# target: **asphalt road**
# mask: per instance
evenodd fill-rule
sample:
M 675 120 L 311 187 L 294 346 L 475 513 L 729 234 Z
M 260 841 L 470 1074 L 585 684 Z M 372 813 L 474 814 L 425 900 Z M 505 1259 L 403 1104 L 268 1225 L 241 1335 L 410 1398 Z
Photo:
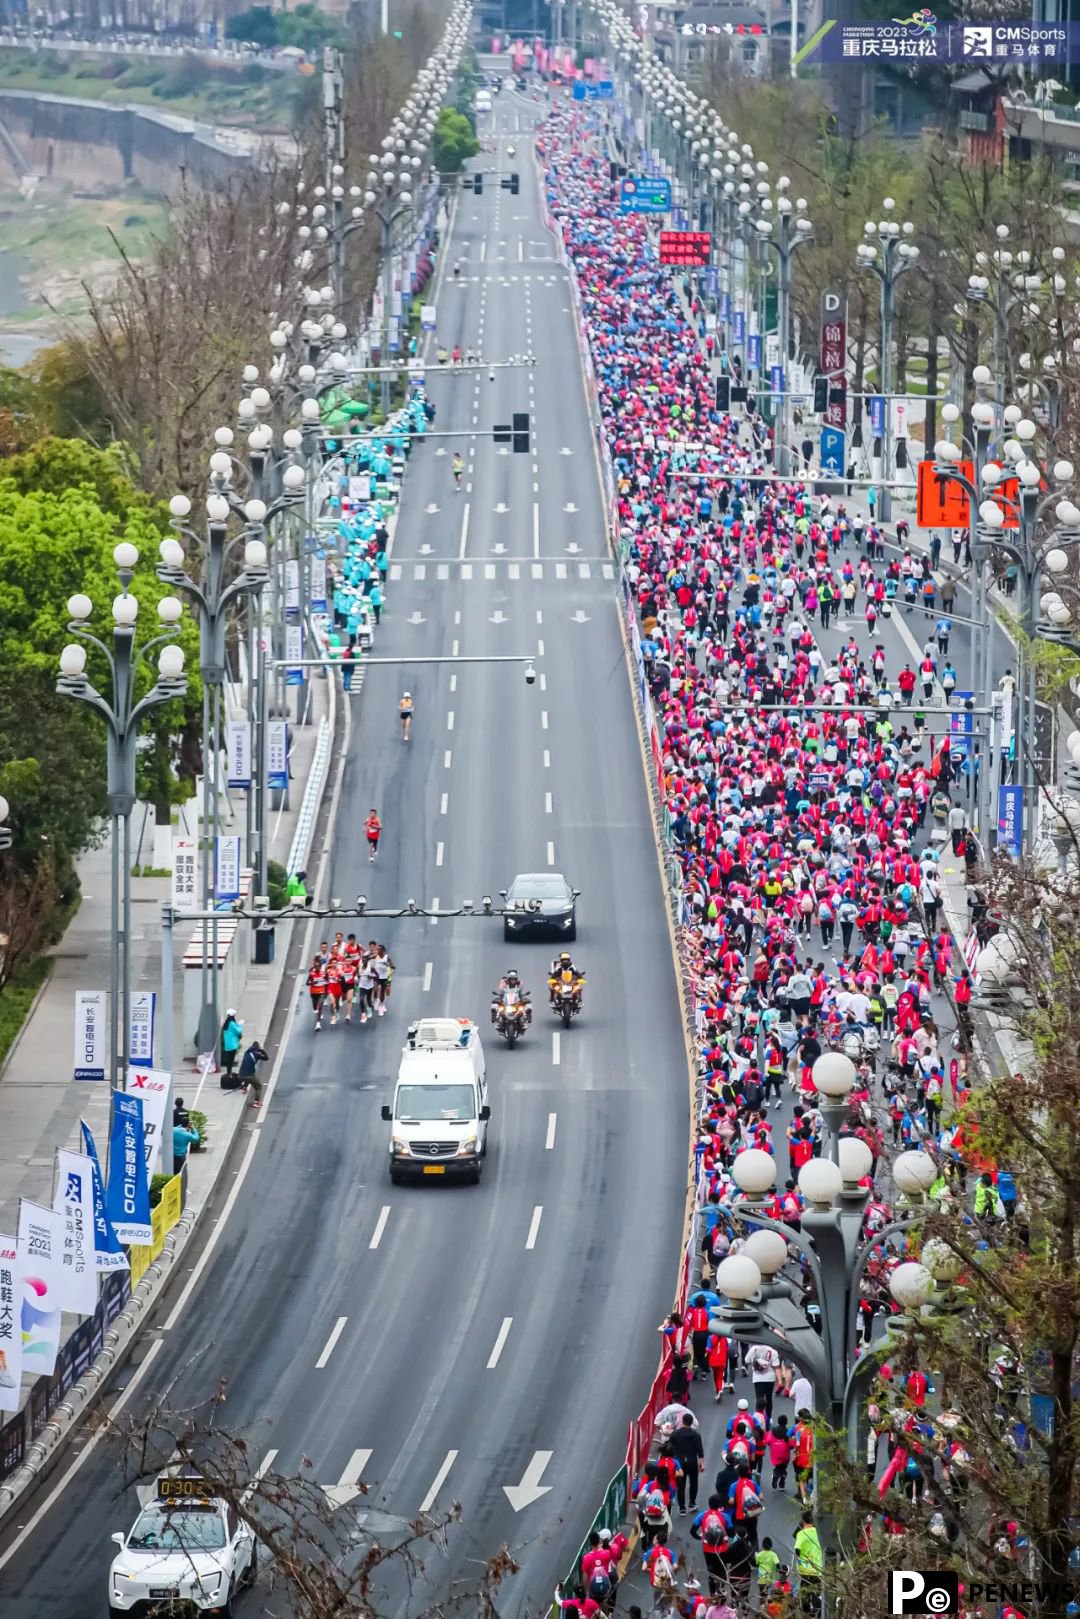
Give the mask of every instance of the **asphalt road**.
M 536 654 L 537 684 L 527 688 L 519 664 L 372 667 L 352 701 L 352 738 L 333 843 L 331 894 L 381 905 L 496 896 L 518 870 L 562 869 L 581 890 L 577 955 L 589 975 L 583 1017 L 558 1039 L 541 990 L 550 952 L 540 944 L 507 948 L 496 920 L 373 922 L 397 964 L 389 1015 L 367 1027 L 312 1030 L 305 1011 L 296 1019 L 248 1174 L 188 1311 L 170 1331 L 128 1409 L 136 1415 L 165 1390 L 182 1407 L 229 1383 L 223 1418 L 275 1472 L 292 1473 L 306 1456 L 319 1482 L 336 1484 L 360 1451 L 371 1505 L 404 1517 L 461 1503 L 463 1520 L 412 1595 L 396 1587 L 387 1612 L 416 1612 L 508 1541 L 523 1565 L 504 1598 L 506 1614 L 545 1604 L 623 1454 L 627 1419 L 640 1407 L 656 1365 L 656 1327 L 673 1297 L 689 1135 L 686 1067 L 662 892 L 623 655 L 566 282 L 542 223 L 530 143 L 519 134 L 516 161 L 501 148 L 477 163 L 521 172 L 517 198 L 486 176 L 483 196 L 461 195 L 451 250 L 464 278 L 439 292 L 439 341 L 469 343 L 490 360 L 535 350 L 536 368 L 433 377 L 438 430 L 468 429 L 466 489 L 453 491 L 449 440 L 421 445 L 410 466 L 378 651 L 381 656 Z M 490 1155 L 480 1187 L 390 1187 L 380 1103 L 389 1098 L 407 1022 L 423 1012 L 487 1018 L 490 990 L 511 960 L 535 994 L 535 1026 L 513 1053 L 488 1043 L 493 1118 Z M 0 1571 L 0 1608 L 6 1619 L 98 1619 L 105 1609 L 110 1530 L 129 1525 L 137 1506 L 108 1443 L 96 1447 L 63 1496 Z M 500 455 L 484 430 L 516 408 L 533 413 L 534 454 Z M 518 1485 L 538 1452 L 549 1452 L 541 1496 L 515 1513 L 503 1487 Z M 385 823 L 378 863 L 368 864 L 361 821 L 373 803 Z M 399 741 L 396 699 L 407 686 L 417 701 L 412 743 Z M 504 93 L 496 117 L 512 131 L 529 116 L 524 99 Z M 239 1616 L 263 1611 L 255 1595 L 240 1599 Z

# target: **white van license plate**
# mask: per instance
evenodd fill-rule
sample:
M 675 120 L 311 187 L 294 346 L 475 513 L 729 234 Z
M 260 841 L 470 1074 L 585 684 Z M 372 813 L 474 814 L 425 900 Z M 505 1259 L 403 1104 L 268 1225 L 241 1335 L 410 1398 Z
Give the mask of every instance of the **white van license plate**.
M 425 1175 L 441 1175 L 445 1174 L 445 1165 L 439 1164 L 437 1165 L 424 1165 L 422 1172 Z

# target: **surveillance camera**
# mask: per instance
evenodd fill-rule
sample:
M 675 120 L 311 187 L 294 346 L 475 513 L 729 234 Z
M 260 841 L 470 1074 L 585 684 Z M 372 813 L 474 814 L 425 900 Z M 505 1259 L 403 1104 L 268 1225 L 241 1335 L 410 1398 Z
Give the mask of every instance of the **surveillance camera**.
M 244 900 L 238 898 L 232 902 L 231 909 L 234 914 L 242 915 L 245 908 Z
M 474 903 L 470 900 L 464 900 L 462 903 L 462 910 L 465 915 L 472 915 L 474 911 Z
M 489 372 L 489 382 L 493 383 L 495 380 L 495 374 L 494 370 Z
M 330 906 L 332 911 L 337 911 L 341 909 L 341 902 L 340 898 L 334 898 L 332 897 L 330 901 Z
M 525 666 L 524 677 L 527 685 L 531 685 L 535 683 L 536 679 L 536 674 L 534 666 L 530 663 Z
M 255 894 L 252 901 L 254 910 L 268 910 L 270 902 L 268 894 Z
M 290 900 L 291 906 L 295 908 L 303 908 L 307 903 L 306 895 L 293 895 Z
M 357 895 L 356 906 L 357 913 L 362 915 L 365 912 L 367 901 L 366 895 Z
M 492 915 L 492 900 L 490 896 L 486 895 L 482 899 L 482 907 L 484 915 Z

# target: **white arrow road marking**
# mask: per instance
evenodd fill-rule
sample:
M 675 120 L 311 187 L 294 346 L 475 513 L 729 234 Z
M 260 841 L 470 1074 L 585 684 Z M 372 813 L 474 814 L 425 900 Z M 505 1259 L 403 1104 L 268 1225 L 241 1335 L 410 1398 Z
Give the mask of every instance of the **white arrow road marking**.
M 582 609 L 578 609 L 571 617 L 571 622 L 582 624 L 590 621 L 589 617 L 584 612 Z
M 340 1317 L 336 1321 L 324 1348 L 316 1363 L 316 1369 L 324 1369 L 330 1358 L 341 1334 L 347 1322 L 347 1317 Z
M 525 1246 L 527 1251 L 534 1250 L 541 1221 L 543 1210 L 542 1206 L 537 1205 L 534 1209 L 532 1216 Z
M 489 616 L 489 622 L 496 624 L 500 624 L 508 621 L 508 619 L 501 609 L 496 609 L 495 613 Z
M 256 1485 L 269 1473 L 279 1452 L 277 1448 L 272 1448 L 266 1454 L 260 1463 L 254 1475 L 254 1482 L 243 1493 L 241 1497 L 241 1503 L 245 1503 L 255 1492 Z
M 499 502 L 494 509 L 497 514 L 504 514 L 508 512 L 510 508 L 505 502 Z
M 565 513 L 573 514 L 579 510 L 574 502 L 569 502 L 564 505 L 563 509 Z
M 426 514 L 431 515 L 437 514 L 439 510 L 438 506 L 434 503 L 429 503 L 425 508 Z
M 414 611 L 407 621 L 410 625 L 417 626 L 422 625 L 426 620 L 417 609 Z
M 437 456 L 445 456 L 447 452 L 445 448 L 441 446 L 436 449 L 435 454 Z
M 562 447 L 560 450 L 560 455 L 565 456 L 571 456 L 574 452 L 568 447 Z
M 581 551 L 581 546 L 576 542 L 570 542 L 564 549 L 570 554 L 575 554 Z
M 491 547 L 492 552 L 499 555 L 504 554 L 507 549 L 506 544 L 499 542 Z
M 495 1369 L 499 1361 L 512 1324 L 512 1316 L 503 1319 L 495 1344 L 488 1360 L 486 1369 Z
M 433 548 L 430 544 L 426 542 L 420 545 L 419 549 L 420 555 L 428 555 L 432 553 Z
M 419 1509 L 421 1513 L 429 1512 L 435 1501 L 458 1455 L 457 1449 L 451 1449 L 447 1454 L 428 1493 L 422 1501 Z
M 520 1484 L 516 1486 L 502 1486 L 513 1509 L 518 1512 L 538 1500 L 553 1487 L 541 1485 L 540 1481 L 554 1453 L 550 1451 L 536 1451 L 525 1470 Z
M 363 1471 L 373 1452 L 369 1449 L 355 1449 L 349 1462 L 343 1472 L 337 1486 L 323 1486 L 324 1493 L 335 1508 L 344 1506 L 363 1493 L 360 1482 Z
M 391 1210 L 391 1206 L 386 1205 L 381 1208 L 372 1237 L 369 1242 L 369 1250 L 375 1250 L 379 1248 L 386 1228 Z

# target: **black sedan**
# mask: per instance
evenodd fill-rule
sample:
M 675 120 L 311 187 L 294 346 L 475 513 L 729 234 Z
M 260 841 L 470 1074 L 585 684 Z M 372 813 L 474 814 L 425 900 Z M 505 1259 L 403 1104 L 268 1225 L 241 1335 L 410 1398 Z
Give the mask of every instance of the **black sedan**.
M 516 876 L 510 888 L 501 892 L 508 908 L 504 918 L 504 938 L 508 940 L 533 938 L 548 934 L 572 942 L 576 937 L 576 901 L 580 891 L 571 887 L 564 876 L 558 873 L 529 873 Z

